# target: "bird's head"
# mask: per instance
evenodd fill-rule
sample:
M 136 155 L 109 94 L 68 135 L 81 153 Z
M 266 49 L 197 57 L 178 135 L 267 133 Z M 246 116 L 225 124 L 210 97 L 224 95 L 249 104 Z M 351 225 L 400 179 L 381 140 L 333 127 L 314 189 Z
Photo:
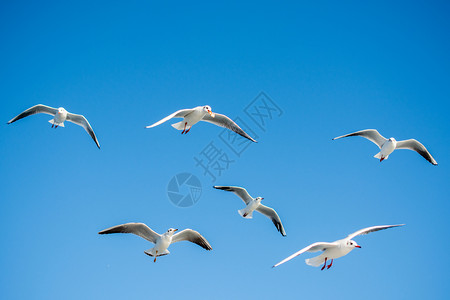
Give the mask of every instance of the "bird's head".
M 258 202 L 260 202 L 265 198 L 261 197 L 257 197 L 254 199 Z
M 388 139 L 390 140 L 388 141 L 392 142 L 396 142 L 395 138 L 392 137 Z
M 356 242 L 352 240 L 348 240 L 347 243 L 347 247 L 356 248 L 361 248 L 361 246 L 359 246 Z
M 62 107 L 60 107 L 61 108 L 58 108 L 57 112 L 58 114 L 62 114 L 67 111 Z
M 167 230 L 166 234 L 170 235 L 170 236 L 174 234 L 178 229 L 175 229 L 171 228 Z
M 213 117 L 214 119 L 215 115 L 212 111 L 210 106 L 207 105 L 203 107 L 203 110 L 211 115 L 211 117 Z

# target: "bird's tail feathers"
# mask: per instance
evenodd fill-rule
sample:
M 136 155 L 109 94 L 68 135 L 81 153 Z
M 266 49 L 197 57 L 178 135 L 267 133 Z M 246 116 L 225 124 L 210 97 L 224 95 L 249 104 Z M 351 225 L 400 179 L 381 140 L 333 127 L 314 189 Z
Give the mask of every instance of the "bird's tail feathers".
M 381 160 L 385 160 L 388 159 L 389 155 L 388 155 L 384 157 L 383 158 L 380 151 L 379 154 L 378 152 L 375 156 L 374 154 L 374 157 Z
M 305 259 L 306 264 L 312 266 L 317 267 L 323 264 L 325 260 L 322 254 L 313 258 Z
M 53 120 L 55 119 L 52 119 L 48 121 L 50 123 L 61 127 L 65 127 L 64 125 L 64 121 L 63 123 L 57 123 Z
M 249 213 L 244 209 L 246 208 L 239 210 L 238 209 L 238 213 L 243 217 L 248 219 L 252 219 L 252 213 L 254 212 Z
M 175 123 L 170 125 L 174 128 L 178 130 L 184 130 L 185 128 L 185 122 L 181 121 L 182 122 Z
M 152 249 L 149 249 L 143 252 L 146 254 L 152 257 L 156 256 L 155 255 L 155 251 L 154 248 L 150 248 Z M 166 249 L 165 251 L 157 254 L 158 257 L 161 256 L 167 255 L 171 253 Z

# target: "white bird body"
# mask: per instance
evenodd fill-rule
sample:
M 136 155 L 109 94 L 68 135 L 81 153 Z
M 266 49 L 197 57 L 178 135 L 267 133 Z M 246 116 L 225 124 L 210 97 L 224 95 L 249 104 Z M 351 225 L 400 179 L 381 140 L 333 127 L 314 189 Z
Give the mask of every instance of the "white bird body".
M 356 242 L 352 240 L 355 236 L 364 235 L 373 232 L 390 228 L 402 226 L 405 224 L 400 224 L 398 225 L 385 225 L 368 227 L 357 231 L 349 235 L 345 238 L 331 243 L 325 242 L 317 242 L 310 245 L 304 248 L 281 261 L 272 267 L 276 267 L 286 262 L 303 253 L 308 252 L 313 252 L 324 251 L 320 255 L 305 260 L 306 264 L 316 267 L 324 264 L 321 270 L 322 270 L 326 267 L 327 261 L 331 259 L 331 263 L 327 266 L 328 270 L 332 265 L 334 259 L 339 258 L 346 255 L 356 248 L 362 248 Z
M 143 252 L 150 256 L 155 257 L 154 261 L 155 263 L 157 257 L 169 254 L 168 247 L 172 244 L 181 241 L 189 241 L 198 245 L 207 250 L 212 250 L 212 248 L 206 239 L 196 231 L 190 229 L 186 229 L 174 235 L 174 233 L 179 230 L 171 228 L 161 235 L 152 230 L 146 225 L 142 223 L 128 223 L 119 225 L 100 231 L 99 234 L 122 233 L 131 233 L 139 236 L 155 244 L 156 246 Z
M 183 130 L 184 127 L 188 130 L 194 125 L 203 119 L 208 113 L 208 111 L 204 109 L 203 109 L 202 105 L 197 107 L 193 108 L 191 112 L 184 116 L 183 120 L 182 121 L 178 123 L 172 124 L 173 127 L 179 130 Z
M 375 155 L 374 157 L 380 159 L 381 161 L 387 159 L 388 157 L 396 148 L 397 143 L 395 139 L 393 138 L 389 138 L 381 147 L 380 152 Z
M 263 198 L 259 197 L 256 198 L 251 200 L 244 209 L 238 210 L 239 213 L 242 217 L 250 219 L 252 218 L 252 214 L 260 205 Z
M 66 127 L 64 125 L 65 120 L 66 122 L 68 112 L 62 107 L 61 107 L 59 108 L 58 108 L 56 113 L 53 119 L 49 120 L 50 123 L 56 126 Z
M 151 256 L 155 256 L 153 257 L 165 255 L 171 253 L 167 250 L 168 248 L 172 242 L 172 238 L 175 231 L 168 231 L 161 235 L 159 239 L 158 238 L 154 247 L 150 249 L 145 251 L 145 253 L 149 254 Z
M 327 248 L 323 253 L 318 256 L 312 258 L 306 259 L 305 260 L 306 264 L 316 267 L 322 265 L 325 261 L 325 259 L 330 260 L 334 259 L 339 258 L 346 255 L 352 251 L 356 247 L 354 246 L 351 247 L 347 245 L 347 241 L 346 239 L 342 239 L 342 240 L 335 241 L 336 247 Z
M 405 149 L 412 150 L 418 153 L 433 165 L 437 165 L 438 164 L 423 144 L 416 140 L 412 139 L 397 141 L 393 138 L 387 139 L 382 136 L 377 130 L 373 129 L 367 129 L 340 136 L 332 139 L 334 140 L 346 137 L 355 136 L 360 136 L 365 138 L 376 144 L 380 148 L 380 152 L 373 156 L 381 160 L 380 162 L 388 158 L 388 157 L 394 150 L 399 149 Z

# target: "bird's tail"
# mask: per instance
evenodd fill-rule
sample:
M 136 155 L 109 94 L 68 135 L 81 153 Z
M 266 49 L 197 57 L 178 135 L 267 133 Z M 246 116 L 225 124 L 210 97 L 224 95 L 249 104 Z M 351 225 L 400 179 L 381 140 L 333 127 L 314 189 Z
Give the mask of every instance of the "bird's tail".
M 55 119 L 52 119 L 48 121 L 50 123 L 61 127 L 65 127 L 64 124 L 64 122 L 61 123 L 57 123 L 53 120 Z
M 312 266 L 317 267 L 323 264 L 325 260 L 324 256 L 322 254 L 313 258 L 305 259 L 306 264 Z
M 384 160 L 388 159 L 389 155 L 383 158 L 381 154 L 381 152 L 380 152 L 375 155 L 373 156 L 376 158 L 382 160 L 380 159 Z
M 152 249 L 149 249 L 143 252 L 146 254 L 152 257 L 154 257 L 155 256 L 155 252 L 154 248 L 150 248 Z M 170 254 L 170 252 L 166 249 L 165 251 L 160 253 L 158 251 L 158 254 L 156 256 L 162 256 Z
M 248 213 L 245 208 L 244 209 L 238 210 L 238 213 L 243 217 L 248 219 L 252 219 L 252 213 L 254 212 Z
M 185 128 L 185 122 L 183 121 L 170 125 L 174 128 L 178 130 L 184 130 Z

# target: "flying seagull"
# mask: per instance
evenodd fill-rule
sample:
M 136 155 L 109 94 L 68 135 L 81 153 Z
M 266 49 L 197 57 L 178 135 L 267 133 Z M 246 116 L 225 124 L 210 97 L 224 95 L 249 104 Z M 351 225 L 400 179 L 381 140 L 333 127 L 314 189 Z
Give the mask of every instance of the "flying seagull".
M 380 152 L 373 157 L 380 159 L 380 162 L 388 158 L 393 151 L 397 149 L 407 149 L 415 151 L 427 160 L 434 165 L 438 165 L 435 160 L 425 147 L 421 143 L 414 139 L 405 140 L 401 141 L 397 141 L 392 137 L 387 139 L 380 134 L 377 130 L 373 129 L 369 129 L 365 130 L 359 131 L 334 138 L 333 140 L 351 136 L 360 136 L 365 138 L 373 142 L 380 148 Z
M 189 241 L 198 245 L 207 250 L 212 250 L 212 248 L 206 239 L 196 231 L 189 229 L 183 230 L 176 234 L 174 234 L 178 229 L 171 228 L 161 235 L 152 230 L 146 225 L 142 223 L 126 223 L 128 224 L 117 225 L 99 232 L 99 234 L 122 233 L 131 233 L 139 236 L 155 244 L 155 246 L 148 250 L 144 251 L 145 254 L 154 257 L 154 263 L 157 257 L 166 255 L 170 253 L 167 249 L 172 244 L 181 241 Z
M 145 127 L 147 128 L 151 128 L 159 125 L 173 118 L 184 118 L 181 122 L 176 123 L 171 126 L 178 130 L 182 130 L 181 134 L 186 134 L 190 131 L 191 127 L 200 121 L 203 121 L 211 123 L 215 125 L 223 127 L 233 131 L 242 136 L 254 142 L 257 142 L 245 132 L 233 121 L 228 117 L 224 115 L 212 112 L 210 106 L 200 106 L 190 109 L 183 109 L 178 111 L 151 125 Z
M 306 264 L 316 267 L 321 265 L 323 262 L 324 266 L 320 269 L 323 271 L 327 264 L 327 260 L 331 259 L 331 261 L 327 268 L 328 269 L 333 265 L 333 259 L 335 259 L 346 255 L 356 248 L 362 248 L 356 242 L 352 240 L 354 237 L 365 234 L 394 227 L 402 226 L 405 224 L 400 224 L 398 225 L 389 225 L 375 226 L 362 229 L 355 232 L 349 235 L 345 238 L 331 243 L 323 242 L 317 242 L 310 245 L 304 248 L 283 260 L 273 266 L 276 267 L 305 252 L 315 252 L 322 251 L 324 252 L 315 257 L 305 260 Z
M 212 186 L 216 189 L 218 189 L 233 192 L 243 200 L 247 206 L 244 209 L 238 210 L 239 214 L 243 217 L 248 219 L 252 219 L 252 214 L 255 210 L 270 218 L 277 229 L 283 236 L 287 236 L 286 235 L 284 228 L 278 215 L 275 210 L 260 203 L 264 198 L 260 197 L 252 198 L 249 194 L 245 188 L 233 186 Z
M 52 124 L 52 128 L 56 128 L 59 126 L 64 127 L 64 121 L 68 121 L 76 124 L 82 126 L 95 142 L 98 148 L 100 149 L 99 143 L 91 126 L 86 118 L 82 115 L 74 114 L 67 111 L 62 107 L 58 108 L 53 108 L 42 104 L 38 104 L 26 110 L 10 120 L 7 124 L 10 124 L 16 121 L 26 117 L 32 115 L 40 113 L 48 114 L 54 116 L 54 118 L 48 121 Z

